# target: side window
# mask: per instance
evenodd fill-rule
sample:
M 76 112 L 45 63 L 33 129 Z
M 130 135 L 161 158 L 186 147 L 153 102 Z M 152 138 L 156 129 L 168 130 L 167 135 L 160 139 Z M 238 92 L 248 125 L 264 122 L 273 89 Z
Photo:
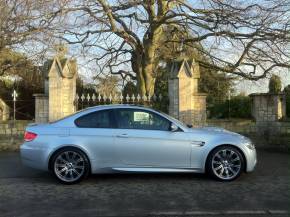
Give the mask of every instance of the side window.
M 99 111 L 90 113 L 80 117 L 79 118 L 75 120 L 75 125 L 76 123 L 77 127 L 84 128 L 112 128 L 111 120 L 112 118 L 111 114 L 111 110 L 102 110 L 104 111 Z
M 122 129 L 135 129 L 154 130 L 159 130 L 168 131 L 170 127 L 170 122 L 166 119 L 154 113 L 143 110 L 127 109 L 118 109 L 117 111 L 117 115 L 116 115 L 118 122 L 118 127 Z

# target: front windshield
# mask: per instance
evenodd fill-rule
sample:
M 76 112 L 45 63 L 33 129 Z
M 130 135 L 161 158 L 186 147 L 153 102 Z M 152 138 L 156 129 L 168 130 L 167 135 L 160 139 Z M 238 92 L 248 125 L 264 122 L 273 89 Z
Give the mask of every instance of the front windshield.
M 185 128 L 188 128 L 188 126 L 184 123 L 177 119 L 173 117 L 168 115 L 168 114 L 161 112 L 159 113 L 161 113 L 169 119 L 172 120 L 180 125 Z

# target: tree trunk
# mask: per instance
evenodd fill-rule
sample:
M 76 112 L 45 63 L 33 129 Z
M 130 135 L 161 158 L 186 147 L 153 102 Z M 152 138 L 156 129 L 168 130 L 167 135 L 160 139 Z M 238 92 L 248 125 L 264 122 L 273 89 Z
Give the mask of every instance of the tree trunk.
M 154 68 L 153 63 L 149 63 L 143 66 L 143 72 L 142 70 L 144 77 L 145 92 L 146 90 L 145 94 L 148 96 L 152 96 L 154 93 L 155 80 L 153 76 Z
M 145 83 L 144 77 L 142 71 L 142 49 L 140 50 L 138 49 L 133 52 L 132 53 L 131 62 L 132 66 L 132 70 L 136 73 L 137 83 L 138 95 L 139 93 L 142 97 L 146 92 Z
M 162 30 L 160 27 L 156 27 L 155 29 L 154 25 L 149 32 L 148 32 L 146 37 L 143 40 L 143 47 L 137 48 L 132 54 L 132 66 L 133 70 L 136 74 L 137 80 L 137 85 L 139 92 L 140 95 L 152 96 L 154 95 L 155 79 L 154 70 L 155 72 L 155 64 L 154 60 L 157 47 L 159 46 L 158 43 L 162 34 Z
M 145 56 L 143 52 L 137 52 L 137 51 L 132 54 L 132 68 L 135 73 L 136 72 L 138 93 L 142 96 L 146 95 L 147 96 L 151 96 L 154 94 L 154 90 L 155 80 L 153 76 L 154 69 L 154 65 L 152 61 L 148 60 Z
M 138 93 L 142 96 L 146 95 L 147 96 L 152 96 L 154 93 L 155 80 L 153 76 L 154 68 L 153 63 L 143 64 L 142 65 L 141 61 L 137 60 L 138 61 L 134 61 L 135 68 L 134 66 L 133 69 L 136 74 L 137 79 L 137 83 Z

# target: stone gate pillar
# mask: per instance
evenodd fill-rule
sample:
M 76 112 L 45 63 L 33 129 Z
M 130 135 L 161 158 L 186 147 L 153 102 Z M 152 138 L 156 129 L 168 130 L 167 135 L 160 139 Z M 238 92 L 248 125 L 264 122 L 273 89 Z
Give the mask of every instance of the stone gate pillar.
M 76 95 L 76 88 L 77 68 L 76 61 L 71 59 L 55 57 L 48 71 L 47 77 L 48 81 L 49 110 L 49 121 L 53 121 L 62 118 L 75 112 L 76 108 L 74 102 Z
M 35 122 L 38 123 L 44 123 L 48 122 L 48 96 L 44 94 L 36 94 L 32 95 L 35 97 Z
M 198 63 L 194 60 L 188 60 L 176 61 L 172 63 L 169 79 L 168 88 L 169 94 L 169 114 L 174 117 L 182 121 L 187 124 L 192 124 L 190 125 L 197 126 L 204 125 L 206 121 L 206 94 L 198 93 L 198 81 L 200 77 L 200 72 Z
M 251 110 L 253 118 L 255 119 L 257 123 L 266 122 L 273 122 L 281 120 L 286 117 L 286 97 L 284 93 L 275 94 L 269 93 L 253 93 L 255 94 L 250 94 L 250 96 L 252 100 L 252 105 Z
M 50 121 L 54 121 L 58 119 L 62 118 L 75 112 L 76 111 L 76 107 L 74 102 L 76 97 L 76 90 L 77 68 L 77 64 L 75 59 L 69 59 L 65 57 L 63 53 L 58 53 L 54 58 L 46 61 L 43 67 L 43 71 L 45 79 L 45 94 L 36 94 L 36 103 L 35 120 L 38 121 L 44 122 L 45 120 Z M 47 118 L 42 117 L 47 111 Z M 47 101 L 45 101 L 45 95 Z
M 253 93 L 255 94 L 250 94 L 250 96 L 252 100 L 252 104 L 251 108 L 252 116 L 255 119 L 258 133 L 266 137 L 276 133 L 279 129 L 281 122 L 279 122 L 285 118 L 286 118 L 286 97 L 284 93 L 275 94 L 269 93 Z
M 9 119 L 10 113 L 10 109 L 8 105 L 1 99 L 0 100 L 0 121 L 7 121 Z

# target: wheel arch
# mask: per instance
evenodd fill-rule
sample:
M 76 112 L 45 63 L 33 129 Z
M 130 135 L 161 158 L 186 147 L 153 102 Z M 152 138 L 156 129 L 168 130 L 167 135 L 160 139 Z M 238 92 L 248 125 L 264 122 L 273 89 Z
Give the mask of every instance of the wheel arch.
M 72 144 L 69 145 L 64 145 L 60 147 L 59 147 L 51 152 L 48 158 L 48 170 L 51 171 L 52 169 L 52 160 L 55 154 L 62 150 L 69 148 L 77 149 L 83 153 L 87 158 L 89 163 L 89 170 L 91 174 L 91 160 L 87 152 L 87 151 L 80 147 Z
M 219 148 L 223 146 L 227 146 L 228 147 L 230 146 L 236 148 L 241 154 L 243 158 L 244 163 L 245 163 L 243 170 L 245 173 L 247 169 L 247 160 L 245 154 L 242 149 L 238 146 L 233 144 L 220 144 L 218 145 L 217 145 L 211 150 L 207 153 L 207 156 L 205 161 L 204 164 L 205 171 L 207 172 L 207 163 L 209 159 L 210 154 L 218 148 Z

